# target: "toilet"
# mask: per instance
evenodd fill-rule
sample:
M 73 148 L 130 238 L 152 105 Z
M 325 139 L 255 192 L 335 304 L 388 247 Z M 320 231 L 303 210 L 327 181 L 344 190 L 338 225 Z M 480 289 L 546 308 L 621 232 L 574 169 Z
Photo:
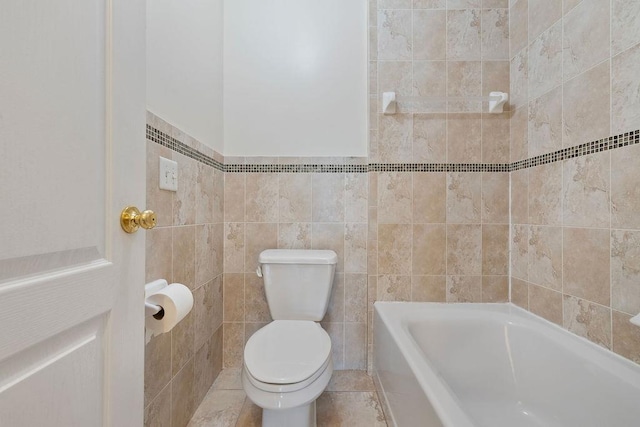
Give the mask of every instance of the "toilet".
M 316 427 L 316 401 L 328 384 L 333 372 L 333 364 L 331 354 L 331 342 L 328 334 L 318 323 L 326 313 L 330 297 L 337 260 L 336 252 L 328 250 L 298 250 L 270 249 L 259 254 L 257 274 L 263 278 L 266 298 L 273 321 L 254 333 L 245 344 L 242 377 L 243 388 L 250 400 L 263 409 L 262 427 Z

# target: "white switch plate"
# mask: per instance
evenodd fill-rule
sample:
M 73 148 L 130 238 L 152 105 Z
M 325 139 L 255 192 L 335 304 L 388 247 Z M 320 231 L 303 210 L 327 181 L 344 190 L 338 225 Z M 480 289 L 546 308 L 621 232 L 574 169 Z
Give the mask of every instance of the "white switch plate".
M 159 157 L 159 185 L 160 189 L 172 191 L 177 191 L 178 185 L 178 167 L 177 162 L 161 157 Z

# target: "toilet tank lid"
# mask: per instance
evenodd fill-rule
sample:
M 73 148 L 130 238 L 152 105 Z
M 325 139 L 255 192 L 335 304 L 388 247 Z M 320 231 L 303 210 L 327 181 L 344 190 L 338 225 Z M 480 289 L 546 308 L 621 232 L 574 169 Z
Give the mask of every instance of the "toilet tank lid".
M 267 249 L 269 250 L 262 251 L 259 256 L 259 264 L 337 264 L 337 254 L 331 250 L 306 250 L 284 249 Z

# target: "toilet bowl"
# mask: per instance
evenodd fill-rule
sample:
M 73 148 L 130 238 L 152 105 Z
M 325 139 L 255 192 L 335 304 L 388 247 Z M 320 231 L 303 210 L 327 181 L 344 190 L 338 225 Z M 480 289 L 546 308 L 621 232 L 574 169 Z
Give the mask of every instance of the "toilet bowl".
M 315 402 L 328 384 L 333 371 L 331 352 L 331 342 L 327 333 L 316 323 L 312 321 L 286 320 L 276 320 L 257 331 L 248 341 L 245 347 L 242 377 L 243 388 L 252 402 L 264 409 L 262 427 L 309 427 L 316 426 Z
M 245 344 L 242 378 L 243 387 L 250 400 L 263 409 L 262 427 L 316 427 L 316 401 L 329 383 L 333 370 L 331 341 L 328 335 L 317 322 L 321 321 L 327 312 L 337 260 L 336 252 L 328 250 L 302 250 L 268 249 L 259 254 L 257 273 L 263 279 L 265 294 L 273 321 L 254 333 Z

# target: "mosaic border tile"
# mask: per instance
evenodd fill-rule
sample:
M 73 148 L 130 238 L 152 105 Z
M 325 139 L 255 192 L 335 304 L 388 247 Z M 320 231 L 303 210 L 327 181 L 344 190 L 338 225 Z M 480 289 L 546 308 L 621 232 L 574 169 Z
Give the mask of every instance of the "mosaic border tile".
M 368 172 L 368 165 L 346 165 L 324 164 L 230 164 L 225 166 L 225 172 L 238 173 L 246 172 L 253 173 L 364 173 Z
M 369 165 L 369 171 L 382 172 L 510 172 L 510 164 L 489 164 L 473 163 L 469 164 L 447 163 L 417 163 L 395 164 L 373 163 Z
M 215 168 L 221 171 L 225 172 L 225 165 L 218 161 L 185 144 L 177 139 L 147 124 L 146 127 L 146 138 L 149 140 L 195 160 Z
M 510 171 L 514 171 L 582 156 L 610 150 L 640 143 L 640 130 L 628 132 L 594 141 L 563 149 L 550 153 L 511 163 Z
M 161 131 L 148 124 L 146 126 L 146 138 L 165 147 L 224 172 L 237 173 L 367 173 L 369 170 L 369 165 L 365 164 L 351 165 L 319 164 L 224 164 L 204 154 Z
M 146 129 L 147 139 L 221 171 L 233 173 L 355 173 L 378 172 L 510 172 L 564 160 L 640 143 L 640 130 L 636 130 L 567 148 L 550 153 L 511 163 L 489 164 L 473 163 L 374 163 L 353 165 L 315 164 L 224 164 L 204 154 L 161 131 L 147 124 Z

